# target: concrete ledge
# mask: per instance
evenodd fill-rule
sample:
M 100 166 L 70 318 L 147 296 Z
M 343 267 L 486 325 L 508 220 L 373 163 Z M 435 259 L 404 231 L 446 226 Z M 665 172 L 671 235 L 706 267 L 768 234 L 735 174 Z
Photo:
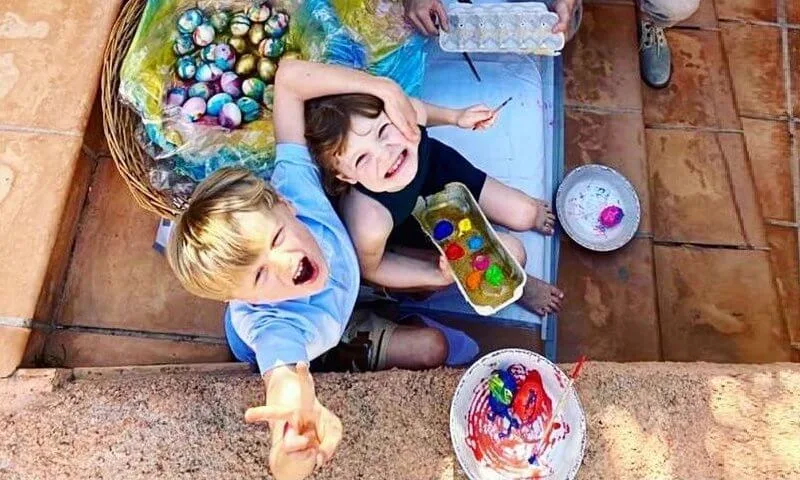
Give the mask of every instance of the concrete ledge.
M 0 475 L 18 478 L 148 478 L 185 476 L 189 478 L 264 478 L 268 452 L 266 429 L 243 425 L 243 411 L 264 398 L 258 376 L 206 365 L 180 373 L 151 375 L 136 369 L 88 374 L 70 382 L 52 380 L 12 408 L 0 412 Z M 587 414 L 590 440 L 580 478 L 630 480 L 749 478 L 754 479 L 800 478 L 800 364 L 774 364 L 765 366 L 649 363 L 633 364 L 589 363 L 577 385 Z M 317 376 L 319 397 L 344 421 L 346 437 L 332 464 L 316 476 L 320 479 L 465 479 L 453 457 L 448 434 L 449 400 L 461 374 L 457 369 L 425 372 L 394 371 L 375 374 Z M 19 371 L 13 378 L 0 381 L 0 400 L 25 390 L 27 371 Z M 62 371 L 49 371 L 53 379 L 65 377 Z

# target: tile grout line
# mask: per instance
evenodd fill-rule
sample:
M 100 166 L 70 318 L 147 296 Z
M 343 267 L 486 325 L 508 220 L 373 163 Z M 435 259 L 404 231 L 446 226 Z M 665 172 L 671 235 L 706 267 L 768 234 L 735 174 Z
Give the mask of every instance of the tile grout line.
M 690 126 L 670 124 L 645 124 L 645 129 L 662 130 L 672 130 L 683 131 L 698 132 L 719 133 L 742 134 L 744 133 L 743 129 L 735 129 L 711 127 L 699 126 Z
M 760 247 L 749 245 L 728 245 L 718 244 L 702 243 L 687 241 L 658 240 L 654 239 L 653 241 L 654 245 L 669 247 L 689 247 L 705 249 L 744 251 L 770 251 L 770 249 L 765 247 Z
M 764 222 L 768 225 L 781 227 L 796 228 L 800 228 L 800 223 L 795 221 L 788 221 L 775 219 L 765 218 Z
M 120 336 L 158 340 L 164 340 L 193 343 L 220 345 L 227 345 L 227 341 L 224 337 L 220 337 L 209 335 L 198 335 L 162 332 L 154 332 L 142 330 L 133 330 L 103 327 L 97 327 L 74 325 L 58 325 L 52 326 L 46 323 L 33 321 L 31 324 L 31 328 L 39 330 L 48 330 L 50 333 L 58 331 L 96 334 L 110 336 Z
M 60 130 L 39 128 L 0 124 L 0 131 L 7 132 L 37 134 L 55 135 L 82 138 L 83 136 L 83 132 L 73 131 L 66 131 Z
M 572 110 L 591 113 L 612 114 L 641 114 L 643 113 L 642 109 L 630 107 L 603 107 L 585 104 L 565 102 L 564 106 L 566 110 Z

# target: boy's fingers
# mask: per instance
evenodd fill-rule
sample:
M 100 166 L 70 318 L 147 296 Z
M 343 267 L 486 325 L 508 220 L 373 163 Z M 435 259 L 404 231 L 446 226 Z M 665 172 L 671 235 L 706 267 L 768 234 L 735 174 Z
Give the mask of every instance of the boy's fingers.
M 305 435 L 299 435 L 295 429 L 290 427 L 286 432 L 282 440 L 282 447 L 285 452 L 289 453 L 307 449 L 313 446 L 312 439 Z
M 245 423 L 256 423 L 280 420 L 289 421 L 293 416 L 296 409 L 292 407 L 280 406 L 261 406 L 250 408 L 245 412 Z
M 330 413 L 330 416 L 324 420 L 317 430 L 318 435 L 321 440 L 319 446 L 319 451 L 323 458 L 323 463 L 328 461 L 334 454 L 342 438 L 343 429 L 341 421 L 334 415 Z
M 419 14 L 419 19 L 423 25 L 425 33 L 430 36 L 437 35 L 438 31 L 432 17 L 430 9 Z

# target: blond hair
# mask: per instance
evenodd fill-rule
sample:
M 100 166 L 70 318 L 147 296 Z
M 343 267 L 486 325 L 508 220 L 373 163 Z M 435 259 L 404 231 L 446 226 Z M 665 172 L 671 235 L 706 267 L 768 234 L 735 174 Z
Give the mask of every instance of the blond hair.
M 242 271 L 253 264 L 263 251 L 266 232 L 253 228 L 254 223 L 247 221 L 248 214 L 259 213 L 266 216 L 281 199 L 272 188 L 247 170 L 240 168 L 223 168 L 208 177 L 195 190 L 186 209 L 178 218 L 168 246 L 168 258 L 170 266 L 184 287 L 195 295 L 221 301 L 230 300 Z

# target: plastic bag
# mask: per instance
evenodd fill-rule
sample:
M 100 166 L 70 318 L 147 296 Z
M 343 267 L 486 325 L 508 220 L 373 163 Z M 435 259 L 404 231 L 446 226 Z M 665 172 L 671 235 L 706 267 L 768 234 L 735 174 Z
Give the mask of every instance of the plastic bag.
M 203 20 L 213 24 L 209 16 L 223 10 L 230 16 L 260 6 L 264 1 L 240 0 L 149 0 L 121 70 L 120 97 L 136 110 L 143 122 L 141 138 L 153 160 L 149 173 L 150 183 L 155 189 L 169 193 L 177 204 L 185 201 L 195 185 L 217 169 L 227 166 L 243 166 L 265 179 L 271 174 L 274 158 L 274 137 L 268 86 L 266 95 L 253 96 L 261 99 L 258 116 L 236 128 L 221 127 L 222 116 L 206 115 L 190 121 L 185 109 L 167 100 L 172 88 L 189 88 L 196 79 L 182 80 L 176 72 L 180 39 L 177 22 L 188 9 L 199 8 L 203 13 Z M 425 60 L 424 39 L 415 34 L 403 21 L 403 7 L 399 0 L 279 0 L 272 3 L 272 12 L 281 11 L 289 15 L 288 31 L 281 37 L 287 53 L 308 60 L 349 66 L 392 78 L 410 94 L 417 94 L 422 84 Z M 207 58 L 204 51 L 189 42 L 187 55 L 195 60 L 195 71 Z M 207 91 L 199 92 L 206 98 L 222 91 L 216 71 Z M 230 30 L 229 26 L 213 33 L 213 43 L 229 43 Z M 191 72 L 182 70 L 184 77 Z

